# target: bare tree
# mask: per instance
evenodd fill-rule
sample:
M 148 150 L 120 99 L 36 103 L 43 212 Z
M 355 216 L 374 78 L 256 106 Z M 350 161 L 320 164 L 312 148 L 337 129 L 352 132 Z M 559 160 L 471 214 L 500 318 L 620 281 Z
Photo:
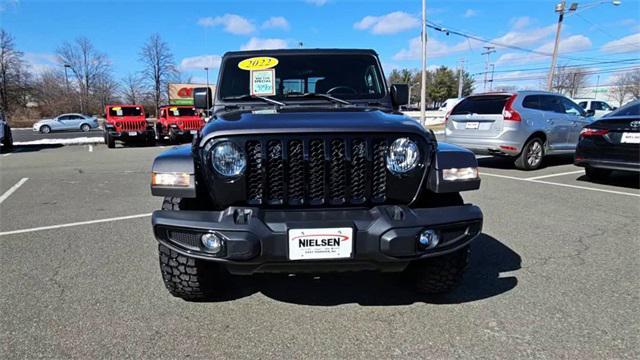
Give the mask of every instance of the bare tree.
M 123 101 L 129 104 L 138 104 L 142 102 L 144 94 L 144 87 L 142 86 L 140 77 L 135 74 L 130 73 L 122 79 L 121 84 L 121 90 L 120 94 Z
M 619 74 L 613 81 L 610 88 L 610 93 L 618 103 L 618 106 L 622 106 L 626 98 L 629 91 L 628 84 L 629 78 L 627 74 Z
M 69 97 L 65 87 L 65 78 L 62 72 L 49 69 L 40 74 L 36 80 L 33 93 L 34 99 L 38 104 L 39 112 L 44 116 L 51 116 L 59 114 L 62 111 L 71 111 L 74 105 L 71 97 Z
M 586 69 L 582 68 L 565 66 L 559 66 L 553 79 L 553 89 L 558 92 L 574 97 L 577 95 L 579 89 L 584 88 L 587 83 L 587 78 Z
M 628 80 L 627 82 L 628 94 L 630 94 L 633 99 L 640 99 L 640 70 L 638 69 L 628 72 L 626 76 Z
M 157 118 L 159 106 L 165 95 L 162 90 L 166 88 L 168 80 L 172 78 L 176 72 L 176 67 L 172 53 L 167 43 L 162 40 L 159 34 L 153 34 L 148 39 L 141 49 L 139 59 L 143 64 L 144 67 L 142 72 L 143 78 L 150 86 L 152 90 L 153 102 L 155 109 L 155 114 Z
M 73 42 L 64 42 L 57 50 L 58 61 L 63 65 L 68 65 L 76 79 L 80 92 L 82 112 L 89 112 L 90 97 L 96 86 L 100 80 L 110 76 L 111 68 L 110 62 L 107 56 L 96 49 L 88 39 L 84 37 L 80 37 Z
M 23 59 L 23 53 L 16 49 L 13 37 L 3 29 L 0 29 L 0 106 L 4 111 L 9 112 L 14 104 L 24 102 L 24 91 L 27 84 L 28 74 L 25 67 L 25 63 Z
M 99 107 L 98 114 L 104 114 L 105 106 L 110 103 L 116 102 L 118 99 L 117 95 L 119 91 L 119 85 L 109 74 L 105 74 L 96 80 L 95 90 L 93 94 L 93 98 Z

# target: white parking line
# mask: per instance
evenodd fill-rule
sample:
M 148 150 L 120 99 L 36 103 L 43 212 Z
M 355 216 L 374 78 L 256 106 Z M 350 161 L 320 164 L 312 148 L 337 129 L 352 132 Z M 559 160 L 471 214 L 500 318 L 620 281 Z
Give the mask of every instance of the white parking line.
M 7 157 L 7 156 L 11 155 L 11 153 L 7 153 L 2 155 L 3 157 Z
M 579 170 L 575 171 L 567 172 L 552 174 L 544 175 L 527 178 L 527 180 L 535 180 L 552 177 L 567 175 L 582 173 L 584 173 L 584 170 Z
M 144 213 L 146 214 L 141 214 L 126 216 L 94 220 L 79 222 L 47 226 L 32 228 L 0 232 L 0 236 L 3 236 L 17 234 L 40 231 L 77 226 L 88 225 L 100 223 L 118 221 L 147 217 L 151 216 L 151 213 Z
M 20 180 L 8 190 L 3 194 L 0 197 L 0 204 L 1 204 L 12 194 L 30 178 L 23 178 Z
M 481 176 L 485 176 L 503 178 L 514 180 L 529 182 L 544 184 L 577 189 L 608 193 L 622 195 L 637 197 L 640 197 L 640 194 L 636 194 L 632 193 L 618 191 L 581 186 L 566 184 L 537 180 L 526 178 L 522 178 L 504 175 L 487 173 L 481 173 Z

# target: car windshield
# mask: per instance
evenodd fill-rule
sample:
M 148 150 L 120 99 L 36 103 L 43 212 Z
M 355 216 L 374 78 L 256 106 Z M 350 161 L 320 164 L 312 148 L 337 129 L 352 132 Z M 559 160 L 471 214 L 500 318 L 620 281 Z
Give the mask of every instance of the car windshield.
M 139 107 L 111 107 L 109 110 L 109 115 L 112 116 L 122 117 L 123 116 L 138 116 L 142 115 L 142 109 Z
M 195 116 L 196 114 L 195 108 L 185 108 L 171 107 L 167 109 L 168 113 L 169 116 L 176 117 L 191 116 Z
M 374 56 L 365 54 L 339 54 L 297 55 L 291 55 L 272 56 L 279 61 L 274 68 L 273 95 L 269 94 L 265 95 L 276 99 L 319 99 L 309 96 L 305 97 L 295 96 L 312 93 L 321 94 L 327 94 L 337 98 L 346 99 L 377 99 L 385 96 L 384 83 L 377 60 Z M 239 97 L 252 94 L 250 71 L 239 68 L 239 62 L 251 58 L 251 56 L 244 57 L 231 57 L 226 59 L 222 70 L 218 95 L 220 99 Z M 241 100 L 255 100 L 250 97 L 246 97 Z

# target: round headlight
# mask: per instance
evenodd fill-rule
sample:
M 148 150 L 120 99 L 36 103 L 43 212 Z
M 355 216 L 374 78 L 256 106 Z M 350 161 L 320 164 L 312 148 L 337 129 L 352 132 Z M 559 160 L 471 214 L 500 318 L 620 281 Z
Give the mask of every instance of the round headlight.
M 386 158 L 387 169 L 395 174 L 404 174 L 414 169 L 418 163 L 419 155 L 419 150 L 417 144 L 409 138 L 398 138 L 390 145 Z
M 225 141 L 215 145 L 211 153 L 211 159 L 214 169 L 221 175 L 228 177 L 234 177 L 242 174 L 246 166 L 246 161 L 244 155 L 239 147 L 235 144 L 229 141 Z

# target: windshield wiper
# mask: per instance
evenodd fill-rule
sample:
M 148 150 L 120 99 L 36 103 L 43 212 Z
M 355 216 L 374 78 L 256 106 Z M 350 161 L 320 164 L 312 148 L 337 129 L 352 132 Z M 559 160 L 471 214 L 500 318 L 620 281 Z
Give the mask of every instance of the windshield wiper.
M 263 101 L 269 103 L 279 106 L 286 106 L 286 104 L 282 102 L 265 97 L 256 95 L 251 95 L 247 94 L 245 95 L 235 96 L 225 97 L 221 99 L 224 101 L 242 100 L 253 99 L 258 99 Z
M 327 94 L 321 93 L 308 92 L 308 93 L 301 94 L 297 95 L 287 95 L 287 97 L 296 98 L 305 98 L 314 97 L 321 98 L 337 103 L 345 105 L 354 105 L 350 102 L 333 96 Z

